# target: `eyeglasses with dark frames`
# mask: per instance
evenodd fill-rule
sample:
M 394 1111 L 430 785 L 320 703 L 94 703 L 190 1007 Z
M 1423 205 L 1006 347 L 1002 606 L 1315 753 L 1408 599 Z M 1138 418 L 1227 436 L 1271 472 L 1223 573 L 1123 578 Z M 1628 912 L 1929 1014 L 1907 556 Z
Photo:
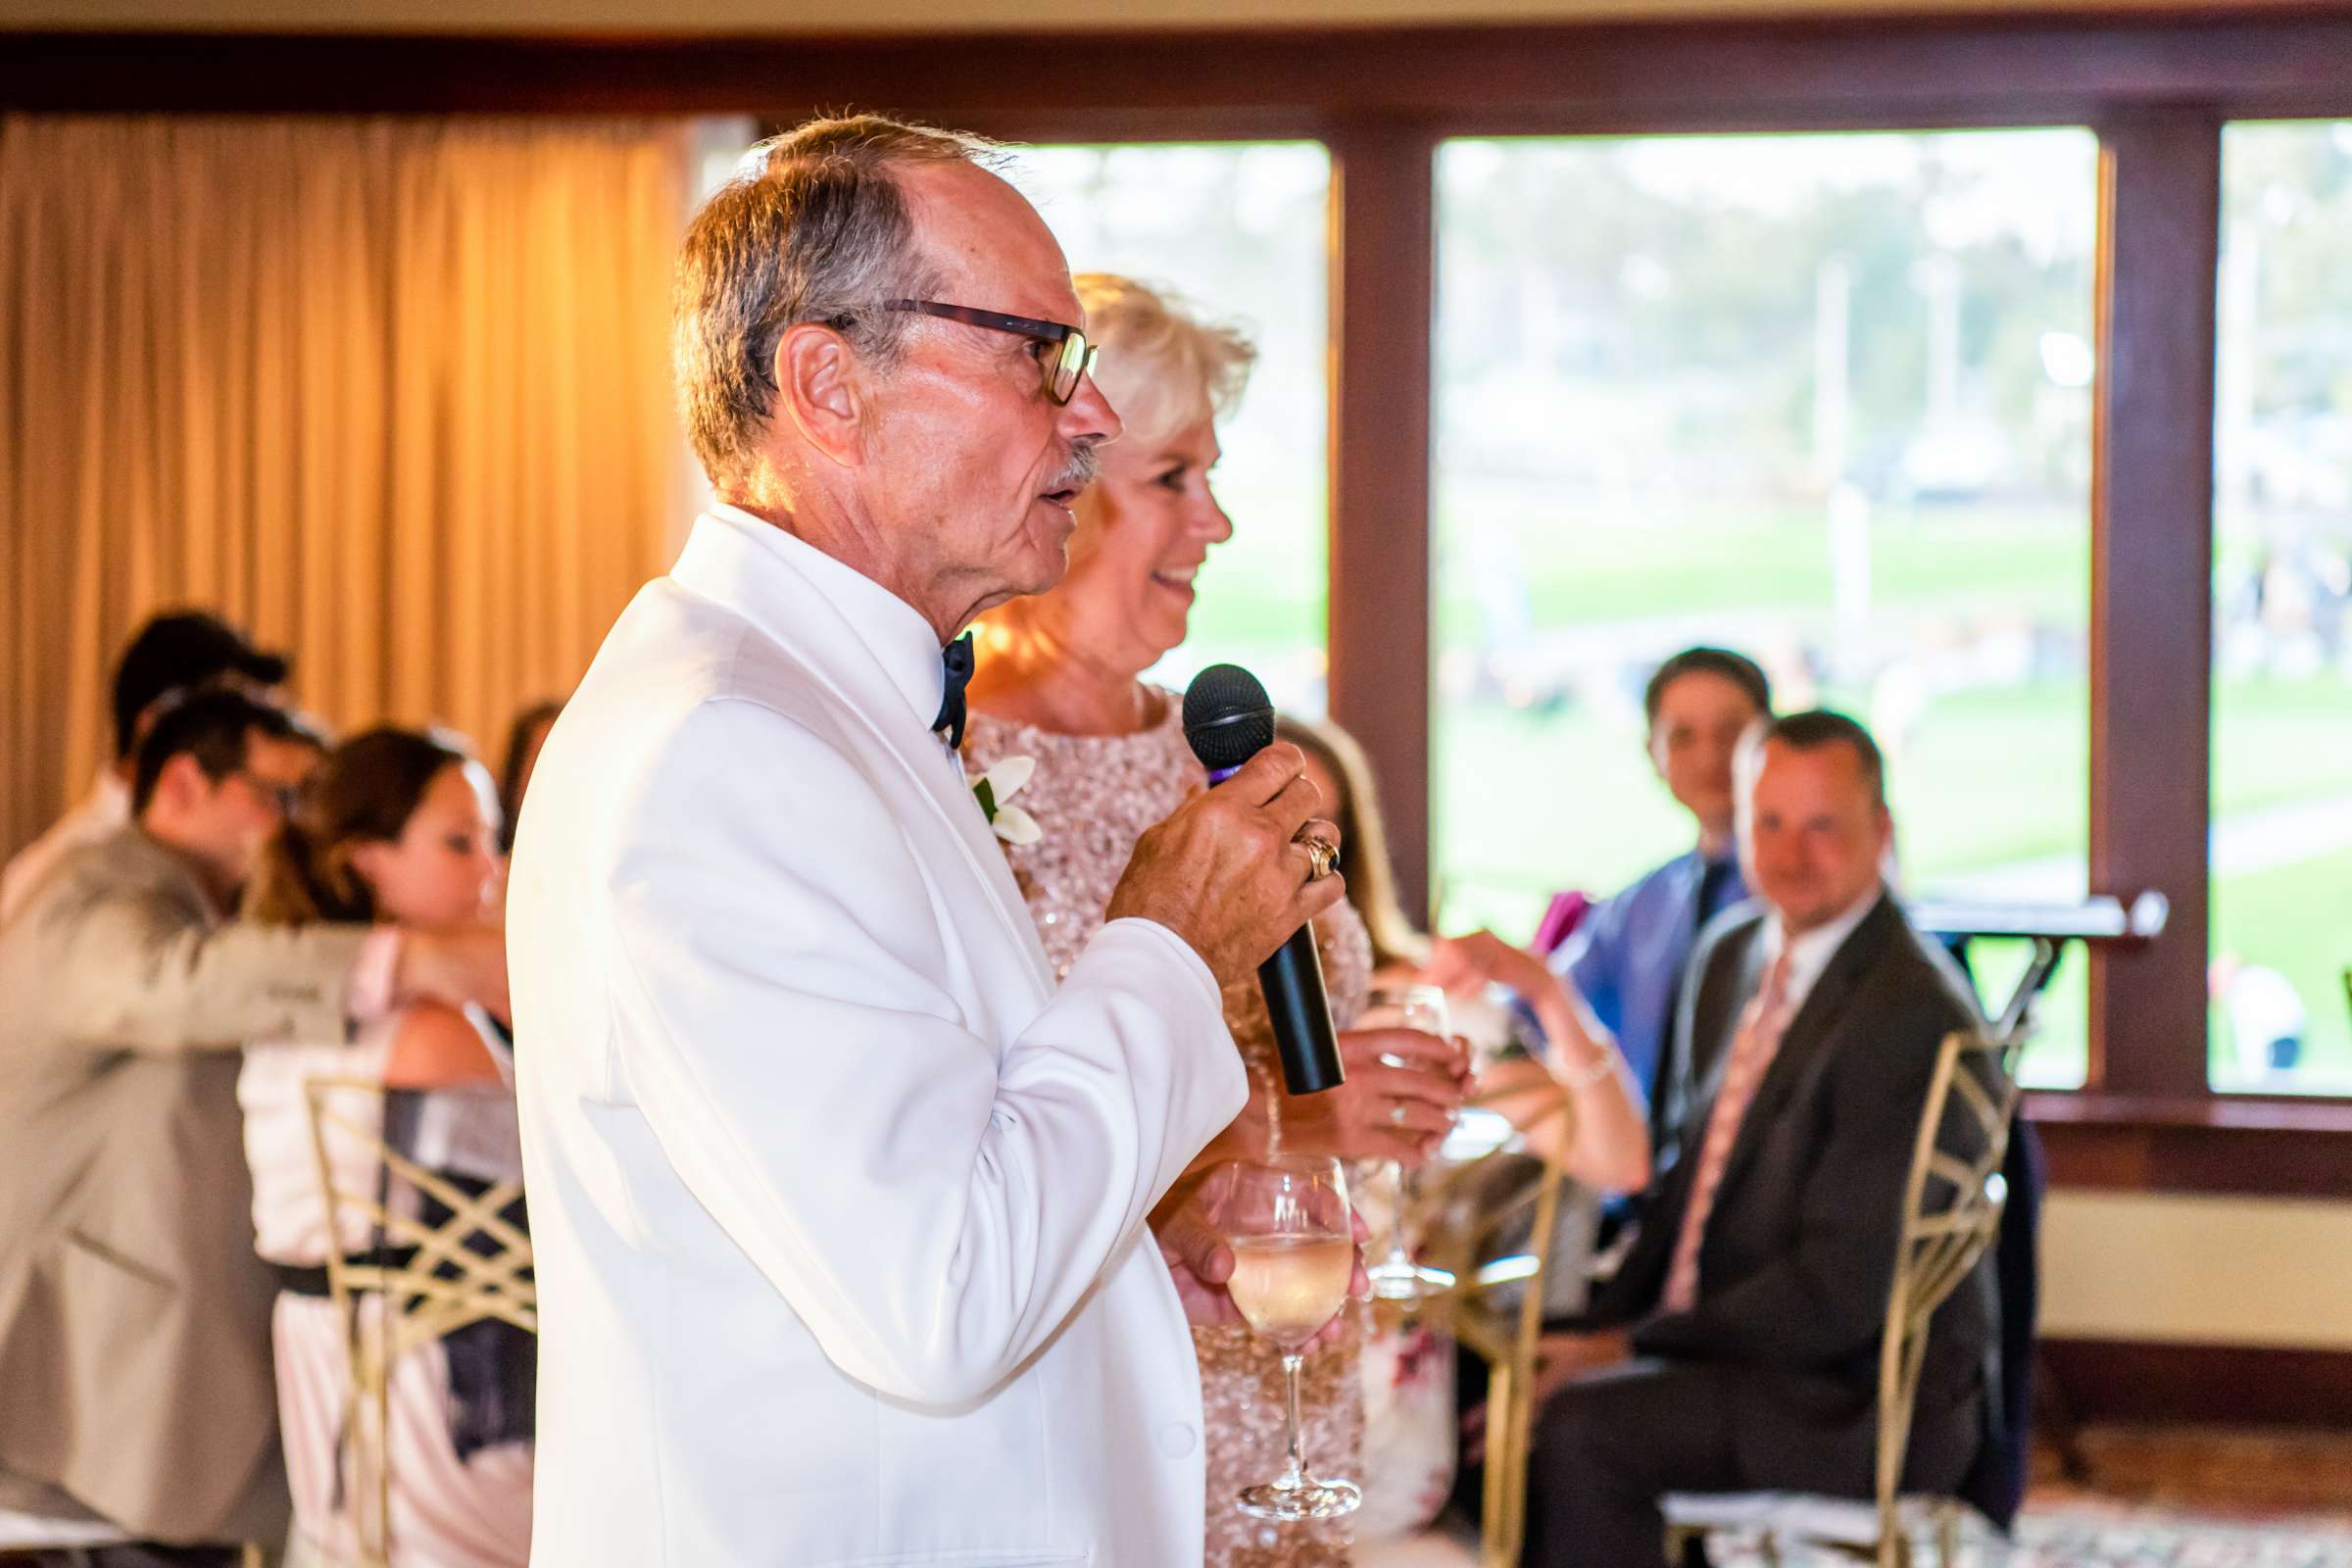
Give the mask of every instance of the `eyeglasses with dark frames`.
M 281 817 L 290 818 L 296 809 L 300 796 L 300 786 L 272 779 L 248 767 L 238 767 L 230 776 L 240 777 L 259 798 L 274 807 Z
M 885 302 L 881 310 L 921 314 L 988 329 L 1026 337 L 1052 347 L 1055 352 L 1040 355 L 1044 392 L 1055 405 L 1066 405 L 1074 395 L 1080 380 L 1092 368 L 1100 348 L 1091 344 L 1081 328 L 1068 324 L 932 301 L 905 299 Z

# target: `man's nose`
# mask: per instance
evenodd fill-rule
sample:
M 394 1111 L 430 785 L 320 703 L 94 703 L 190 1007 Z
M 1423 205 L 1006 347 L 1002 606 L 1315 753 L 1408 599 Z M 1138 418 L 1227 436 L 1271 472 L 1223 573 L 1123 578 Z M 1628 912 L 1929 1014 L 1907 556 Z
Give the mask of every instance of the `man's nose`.
M 1082 375 L 1068 403 L 1063 406 L 1058 425 L 1064 438 L 1073 442 L 1085 440 L 1103 442 L 1114 440 L 1123 432 L 1123 421 L 1090 372 Z

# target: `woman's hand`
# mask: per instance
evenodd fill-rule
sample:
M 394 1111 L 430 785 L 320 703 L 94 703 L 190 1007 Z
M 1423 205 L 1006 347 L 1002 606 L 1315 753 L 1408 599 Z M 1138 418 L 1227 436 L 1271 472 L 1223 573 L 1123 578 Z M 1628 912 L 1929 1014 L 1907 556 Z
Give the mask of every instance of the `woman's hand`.
M 1433 940 L 1430 959 L 1421 973 L 1424 983 L 1440 986 L 1450 995 L 1474 994 L 1492 981 L 1534 1003 L 1557 982 L 1549 970 L 1536 956 L 1501 939 L 1490 930 L 1481 930 L 1459 937 L 1438 937 Z
M 1464 1096 L 1469 1060 L 1464 1044 L 1398 1027 L 1344 1031 L 1339 1037 L 1346 1080 L 1339 1088 L 1309 1096 L 1285 1098 L 1281 1106 L 1282 1132 L 1286 1145 L 1353 1161 L 1397 1161 L 1410 1168 L 1425 1163 L 1451 1127 Z M 1392 1065 L 1384 1056 L 1409 1065 Z
M 1568 982 L 1532 954 L 1483 930 L 1463 937 L 1437 939 L 1424 978 L 1452 992 L 1475 992 L 1491 981 L 1515 992 L 1533 1012 L 1544 1039 L 1543 1067 L 1576 1106 L 1572 1116 L 1556 1115 L 1557 1091 L 1544 1087 L 1523 1068 L 1493 1072 L 1481 1092 L 1502 1100 L 1498 1107 L 1528 1134 L 1531 1147 L 1547 1155 L 1556 1152 L 1568 1174 L 1604 1192 L 1635 1192 L 1647 1186 L 1652 1175 L 1647 1118 L 1632 1088 L 1614 1040 Z

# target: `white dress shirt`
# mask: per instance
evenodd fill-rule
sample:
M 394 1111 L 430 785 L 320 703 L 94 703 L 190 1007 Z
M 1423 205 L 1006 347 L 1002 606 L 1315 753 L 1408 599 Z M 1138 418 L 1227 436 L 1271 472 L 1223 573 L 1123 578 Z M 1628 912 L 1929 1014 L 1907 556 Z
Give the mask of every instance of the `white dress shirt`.
M 774 526 L 726 507 L 700 518 L 675 567 L 628 606 L 548 739 L 519 826 L 508 909 L 518 1087 L 542 1316 L 534 1561 L 552 1568 L 1095 1563 L 1100 1568 L 1199 1568 L 1204 1488 L 1199 1383 L 1188 1327 L 1145 1216 L 1200 1147 L 1240 1111 L 1248 1086 L 1210 970 L 1170 931 L 1133 918 L 1106 924 L 1056 989 L 1017 887 L 970 789 L 930 729 L 944 686 L 938 636 L 911 607 Z
M 1786 949 L 1789 957 L 1785 983 L 1787 1015 L 1792 1017 L 1798 1012 L 1832 958 L 1886 895 L 1884 884 L 1877 882 L 1849 907 L 1830 921 L 1790 940 L 1777 909 L 1764 921 L 1761 974 L 1767 973 Z

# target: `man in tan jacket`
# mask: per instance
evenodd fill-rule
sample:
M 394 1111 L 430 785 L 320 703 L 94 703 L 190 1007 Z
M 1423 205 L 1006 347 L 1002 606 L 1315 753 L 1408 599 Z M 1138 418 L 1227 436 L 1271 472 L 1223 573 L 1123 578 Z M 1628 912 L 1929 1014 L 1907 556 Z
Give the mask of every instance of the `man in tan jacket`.
M 106 1521 L 145 1544 L 99 1554 L 101 1564 L 227 1563 L 230 1543 L 281 1541 L 287 1523 L 269 1336 L 273 1282 L 252 1248 L 251 1194 L 235 1092 L 243 1042 L 283 1037 L 329 1038 L 415 996 L 506 1008 L 503 939 L 489 928 L 429 932 L 345 926 L 267 929 L 229 920 L 237 892 L 312 760 L 312 747 L 281 711 L 233 691 L 199 692 L 160 718 L 138 753 L 131 826 L 62 860 L 0 933 L 0 1150 L 8 1151 L 0 1197 L 0 1507 L 70 1521 Z

